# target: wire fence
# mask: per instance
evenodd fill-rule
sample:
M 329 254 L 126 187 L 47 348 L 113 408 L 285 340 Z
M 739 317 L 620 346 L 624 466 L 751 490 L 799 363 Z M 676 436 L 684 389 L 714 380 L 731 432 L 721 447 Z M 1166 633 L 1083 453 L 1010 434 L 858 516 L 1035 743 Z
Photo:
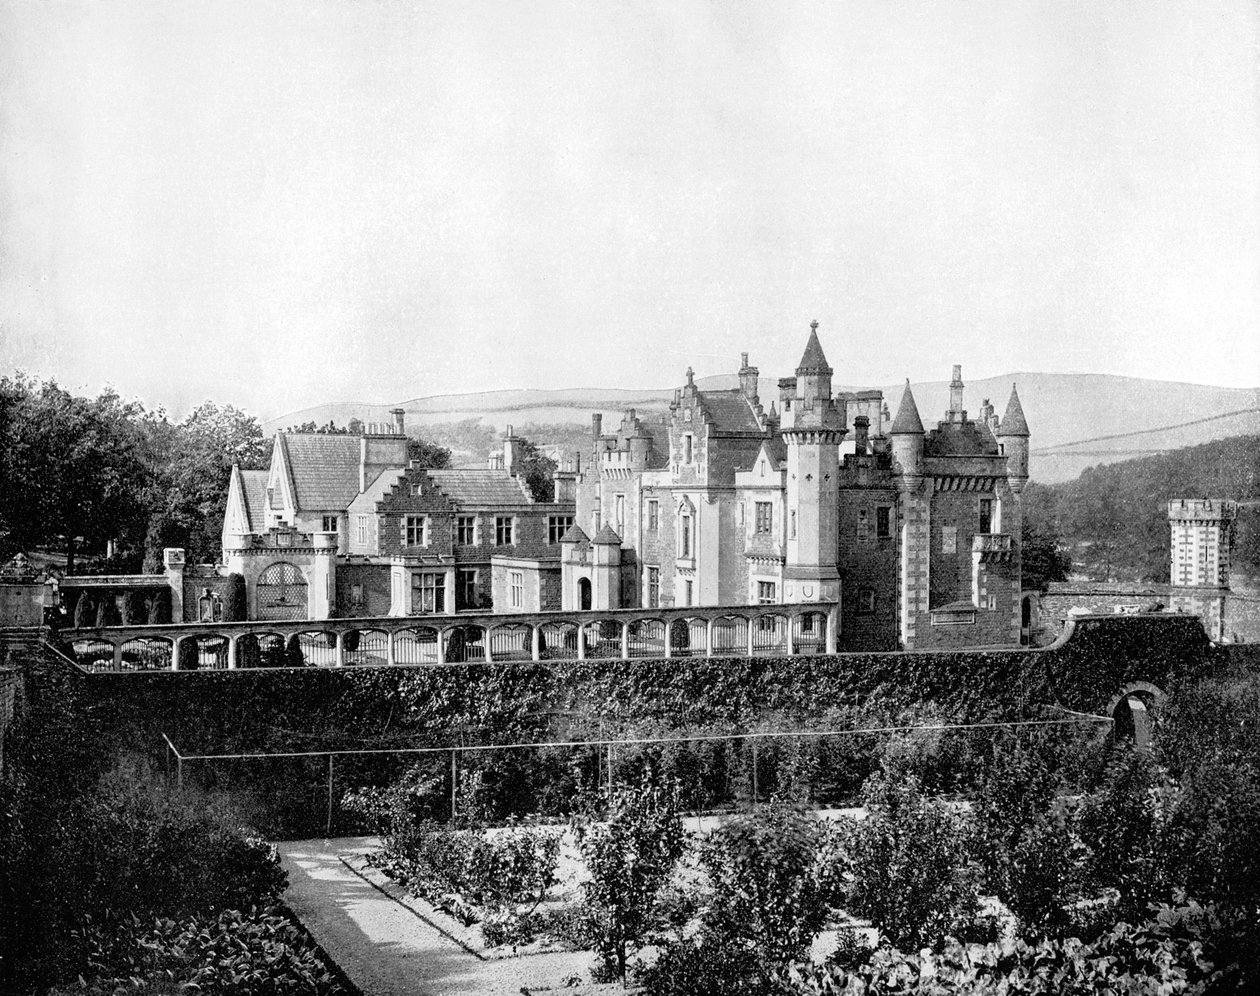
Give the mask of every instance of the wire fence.
M 443 804 L 432 808 L 435 818 L 448 820 L 475 803 L 466 796 L 469 783 L 479 787 L 488 773 L 516 815 L 560 816 L 580 785 L 602 787 L 635 782 L 647 770 L 688 782 L 697 811 L 744 801 L 758 802 L 786 790 L 814 805 L 836 803 L 836 793 L 850 792 L 863 781 L 879 751 L 857 747 L 853 742 L 863 738 L 897 739 L 917 750 L 934 746 L 944 763 L 966 768 L 977 746 L 965 744 L 941 751 L 940 737 L 1032 729 L 1081 735 L 1082 729 L 1115 728 L 1113 717 L 1061 710 L 1062 718 L 956 723 L 893 724 L 839 729 L 774 729 L 457 744 L 209 753 L 185 753 L 164 733 L 167 769 L 180 791 L 195 784 L 203 790 L 255 793 L 282 811 L 272 816 L 275 834 L 365 830 L 341 804 L 341 792 L 366 786 L 388 788 L 419 762 L 425 762 L 429 795 Z

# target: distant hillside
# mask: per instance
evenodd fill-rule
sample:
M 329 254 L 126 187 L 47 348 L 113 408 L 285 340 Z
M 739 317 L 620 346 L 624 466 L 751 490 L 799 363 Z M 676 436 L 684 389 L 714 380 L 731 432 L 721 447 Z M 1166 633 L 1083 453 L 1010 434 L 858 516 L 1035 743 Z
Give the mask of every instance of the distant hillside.
M 1246 588 L 1260 578 L 1260 434 L 1252 434 L 1091 468 L 1077 479 L 1052 486 L 1030 485 L 1025 494 L 1025 518 L 1038 527 L 1059 533 L 1072 550 L 1075 573 L 1097 580 L 1133 580 L 1168 581 L 1170 532 L 1166 516 L 1167 501 L 1178 498 L 1219 498 L 1242 502 L 1238 520 L 1234 561 L 1237 588 Z
M 974 416 L 987 396 L 1001 414 L 1015 382 L 1033 434 L 1032 477 L 1046 484 L 1073 479 L 1089 466 L 1260 431 L 1260 389 L 1235 389 L 1095 374 L 1017 373 L 966 382 L 966 406 Z M 263 427 L 268 433 L 309 421 L 344 425 L 354 417 L 366 422 L 387 422 L 389 408 L 403 407 L 412 432 L 423 435 L 426 429 L 476 419 L 501 432 L 505 425 L 526 423 L 589 427 L 591 413 L 603 413 L 606 425 L 631 406 L 641 413 L 662 413 L 673 395 L 673 387 L 659 390 L 588 389 L 499 391 L 430 397 L 389 404 L 343 402 L 320 405 L 268 420 Z M 924 423 L 930 427 L 948 408 L 948 381 L 912 384 Z M 703 390 L 738 386 L 734 374 L 696 379 Z M 761 378 L 760 391 L 764 404 L 777 397 L 777 376 Z M 895 413 L 903 385 L 895 384 L 882 387 L 890 411 Z M 837 385 L 837 390 L 860 390 L 871 385 Z

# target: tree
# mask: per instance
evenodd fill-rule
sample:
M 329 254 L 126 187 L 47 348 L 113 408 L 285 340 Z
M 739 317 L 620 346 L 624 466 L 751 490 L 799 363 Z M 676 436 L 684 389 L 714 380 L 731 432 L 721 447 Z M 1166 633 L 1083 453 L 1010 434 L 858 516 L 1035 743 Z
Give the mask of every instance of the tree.
M 450 466 L 451 452 L 448 448 L 414 437 L 410 437 L 407 442 L 407 459 L 419 468 L 432 469 L 444 469 Z
M 522 439 L 520 443 L 520 452 L 518 460 L 518 476 L 523 479 L 535 502 L 554 502 L 554 474 L 557 468 L 557 462 L 543 454 L 535 443 L 527 439 Z
M 247 596 L 245 579 L 241 574 L 233 572 L 228 577 L 228 588 L 224 611 L 224 622 L 243 621 L 247 618 Z
M 601 978 L 625 980 L 628 957 L 641 942 L 656 918 L 658 893 L 667 882 L 685 848 L 677 790 L 652 787 L 646 779 L 637 789 L 615 789 L 608 794 L 606 822 L 592 825 L 575 820 L 574 829 L 591 878 L 583 886 L 592 914 L 591 926 L 602 968 Z
M 967 861 L 967 837 L 965 821 L 945 808 L 924 798 L 915 777 L 895 780 L 882 772 L 869 780 L 863 792 L 868 818 L 852 826 L 848 843 L 853 881 L 848 890 L 847 908 L 855 915 L 869 918 L 893 946 L 911 950 L 940 943 L 945 936 L 962 936 L 973 926 L 978 907 L 977 875 Z
M 285 647 L 284 666 L 289 667 L 306 667 L 306 660 L 302 648 L 300 638 L 298 634 L 294 634 L 289 637 Z

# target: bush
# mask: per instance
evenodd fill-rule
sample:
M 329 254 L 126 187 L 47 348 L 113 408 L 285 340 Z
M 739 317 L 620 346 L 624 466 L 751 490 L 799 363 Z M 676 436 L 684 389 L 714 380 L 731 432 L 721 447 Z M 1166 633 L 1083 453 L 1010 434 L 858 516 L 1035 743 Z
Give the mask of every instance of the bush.
M 119 615 L 114 595 L 107 593 L 100 597 L 96 605 L 95 626 L 99 628 L 119 625 Z
M 306 666 L 306 660 L 302 648 L 300 638 L 298 634 L 293 634 L 288 639 L 285 646 L 284 662 L 283 666 L 290 667 L 302 667 Z
M 638 789 L 615 789 L 605 797 L 605 821 L 595 825 L 584 819 L 575 819 L 573 826 L 591 878 L 584 885 L 585 898 L 591 912 L 591 928 L 598 960 L 596 979 L 625 979 L 628 958 L 657 919 L 657 895 L 671 876 L 686 846 L 680 817 L 677 788 L 664 789 L 651 786 L 646 779 Z
M 864 799 L 869 811 L 867 818 L 852 825 L 846 844 L 853 876 L 845 905 L 853 914 L 871 919 L 893 946 L 914 949 L 940 941 L 946 936 L 965 936 L 975 929 L 978 906 L 978 871 L 967 862 L 969 843 L 965 821 L 940 804 L 925 800 L 915 779 L 894 780 L 883 774 L 868 781 Z
M 125 592 L 122 603 L 122 616 L 121 621 L 122 625 L 141 625 L 144 621 L 145 614 L 144 607 L 144 598 L 140 589 L 130 588 Z
M 181 621 L 172 619 L 172 608 L 170 588 L 159 588 L 148 603 L 148 621 L 150 625 L 164 624 Z
M 223 619 L 228 622 L 246 620 L 248 615 L 246 584 L 243 575 L 234 572 L 229 575 Z
M 182 671 L 191 671 L 198 670 L 200 666 L 200 648 L 198 640 L 194 637 L 187 637 L 179 642 L 178 669 Z
M 87 628 L 94 624 L 96 612 L 92 597 L 86 592 L 81 592 L 75 602 L 73 616 L 73 624 L 75 628 Z

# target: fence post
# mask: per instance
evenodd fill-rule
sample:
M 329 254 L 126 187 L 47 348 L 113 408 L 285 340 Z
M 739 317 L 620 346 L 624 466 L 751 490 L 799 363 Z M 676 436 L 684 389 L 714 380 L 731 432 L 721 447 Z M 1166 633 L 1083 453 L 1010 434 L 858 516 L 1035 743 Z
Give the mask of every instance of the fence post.
M 457 751 L 452 747 L 451 754 L 451 819 L 453 820 L 456 814 L 457 786 Z
M 327 806 L 326 837 L 331 836 L 331 828 L 333 809 L 333 773 L 334 755 L 329 752 L 328 759 L 328 773 Z
M 753 801 L 755 806 L 758 802 L 759 795 L 758 782 L 758 742 L 756 738 L 752 738 L 752 779 Z

